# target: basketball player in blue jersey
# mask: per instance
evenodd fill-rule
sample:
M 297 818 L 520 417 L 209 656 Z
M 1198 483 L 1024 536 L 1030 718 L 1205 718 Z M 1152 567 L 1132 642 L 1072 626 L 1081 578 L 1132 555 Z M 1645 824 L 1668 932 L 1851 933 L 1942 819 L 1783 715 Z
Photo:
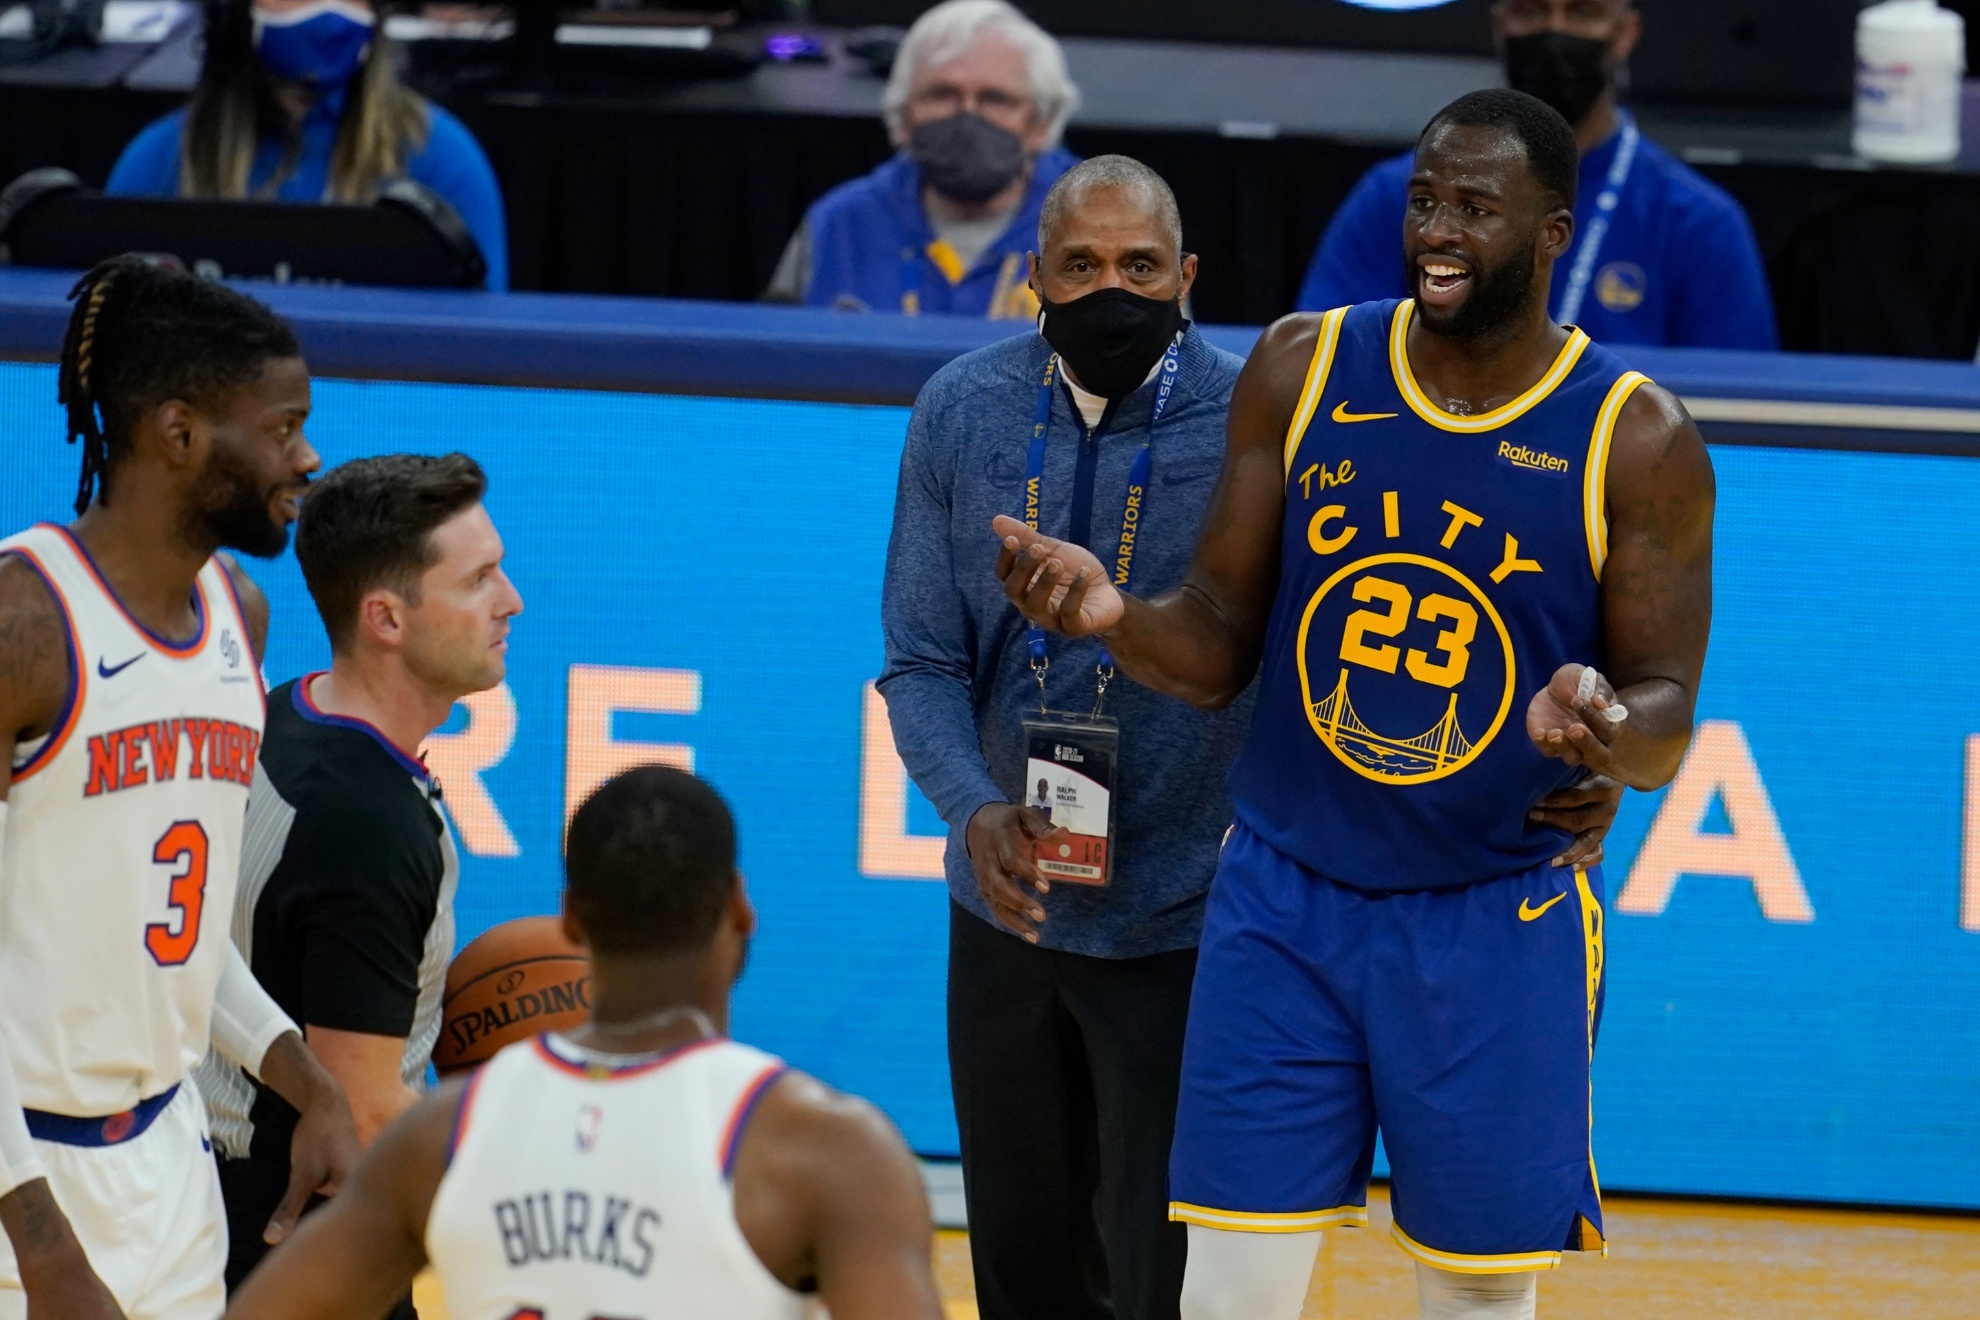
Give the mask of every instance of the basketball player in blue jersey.
M 1234 390 L 1223 473 L 1185 586 L 1151 601 L 1121 595 L 1091 554 L 998 518 L 1005 589 L 1029 619 L 1071 635 L 1102 634 L 1128 676 L 1208 708 L 1230 703 L 1258 675 L 1257 717 L 1230 780 L 1236 816 L 1211 894 L 1190 1016 L 1171 1180 L 1172 1216 L 1190 1226 L 1184 1320 L 1291 1320 L 1299 1314 L 1321 1228 L 1361 1223 L 1378 1127 L 1390 1161 L 1396 1240 L 1415 1261 L 1424 1317 L 1532 1317 L 1539 1271 L 1604 1242 L 1590 1142 L 1590 1063 L 1603 992 L 1604 890 L 1599 870 L 1552 866 L 1566 836 L 1529 815 L 1546 794 L 1595 773 L 1647 790 L 1670 781 L 1688 744 L 1709 627 L 1713 473 L 1701 438 L 1675 398 L 1546 313 L 1551 274 L 1574 234 L 1575 139 L 1559 114 L 1523 93 L 1487 90 L 1458 100 L 1433 119 L 1419 141 L 1403 237 L 1415 298 L 1285 318 L 1265 332 Z

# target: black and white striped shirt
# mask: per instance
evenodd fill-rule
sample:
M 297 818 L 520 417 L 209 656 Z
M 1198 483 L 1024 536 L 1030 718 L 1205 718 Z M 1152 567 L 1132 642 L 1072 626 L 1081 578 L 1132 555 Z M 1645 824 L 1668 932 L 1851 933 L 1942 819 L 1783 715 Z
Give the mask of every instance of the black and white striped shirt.
M 445 975 L 454 950 L 458 856 L 434 777 L 367 723 L 319 711 L 307 697 L 312 675 L 279 687 L 269 695 L 267 727 L 249 800 L 232 935 L 260 983 L 299 1025 L 406 1038 L 401 1077 L 414 1090 L 422 1090 L 439 1026 Z M 286 1102 L 213 1053 L 195 1074 L 211 1111 L 214 1137 L 223 1155 L 286 1165 L 296 1114 Z

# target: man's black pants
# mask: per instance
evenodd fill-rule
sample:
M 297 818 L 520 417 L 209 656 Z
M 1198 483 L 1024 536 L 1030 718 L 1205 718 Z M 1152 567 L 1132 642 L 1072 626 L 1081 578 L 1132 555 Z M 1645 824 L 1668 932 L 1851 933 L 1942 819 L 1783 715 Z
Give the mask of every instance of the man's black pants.
M 1120 961 L 1039 949 L 952 904 L 948 990 L 948 1040 L 979 1314 L 991 1320 L 1176 1320 L 1185 1261 L 1185 1227 L 1167 1221 L 1167 1176 L 1195 949 Z

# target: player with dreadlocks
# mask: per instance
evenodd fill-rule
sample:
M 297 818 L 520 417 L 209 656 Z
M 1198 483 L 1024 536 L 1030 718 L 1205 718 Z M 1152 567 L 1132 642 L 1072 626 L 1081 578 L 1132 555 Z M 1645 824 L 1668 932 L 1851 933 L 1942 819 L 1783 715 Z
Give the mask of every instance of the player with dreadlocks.
M 38 525 L 0 542 L 0 725 L 11 747 L 10 774 L 0 788 L 0 1226 L 0 1318 L 211 1320 L 221 1313 L 227 1242 L 220 1190 L 190 1072 L 212 1044 L 298 1108 L 291 1192 L 267 1228 L 271 1241 L 286 1234 L 311 1192 L 334 1190 L 356 1153 L 345 1099 L 290 1022 L 254 981 L 228 936 L 245 810 L 263 718 L 258 659 L 267 629 L 267 602 L 221 547 L 269 558 L 281 552 L 317 456 L 301 432 L 310 404 L 309 377 L 292 331 L 260 303 L 171 266 L 128 255 L 99 265 L 79 283 L 61 361 L 58 393 L 83 456 L 75 522 Z

